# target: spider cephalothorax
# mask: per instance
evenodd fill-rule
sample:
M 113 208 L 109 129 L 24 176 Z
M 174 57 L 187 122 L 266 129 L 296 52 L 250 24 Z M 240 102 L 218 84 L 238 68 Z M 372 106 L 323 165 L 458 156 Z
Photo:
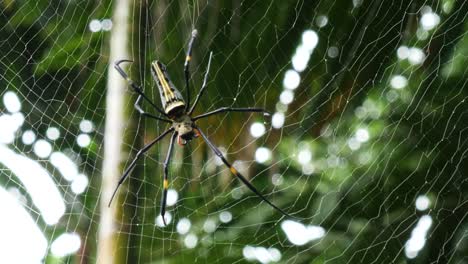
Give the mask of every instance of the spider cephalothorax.
M 172 126 L 177 134 L 177 141 L 179 145 L 183 145 L 187 144 L 187 142 L 192 140 L 194 138 L 198 137 L 198 132 L 194 127 L 194 123 L 191 118 L 187 115 L 181 115 L 183 116 L 177 118 L 173 120 L 173 122 Z
M 215 155 L 219 157 L 232 173 L 252 191 L 264 201 L 284 215 L 289 216 L 288 214 L 271 202 L 264 196 L 242 175 L 229 163 L 222 153 L 208 138 L 199 127 L 194 124 L 196 120 L 220 113 L 229 112 L 260 112 L 267 113 L 263 108 L 238 108 L 224 107 L 193 117 L 192 116 L 194 110 L 207 85 L 207 79 L 212 57 L 212 53 L 210 53 L 207 69 L 204 78 L 202 86 L 190 108 L 189 69 L 189 63 L 191 58 L 193 42 L 197 35 L 197 31 L 193 29 L 184 65 L 186 96 L 186 102 L 180 92 L 171 81 L 165 65 L 158 61 L 154 61 L 151 65 L 151 71 L 157 85 L 160 94 L 162 109 L 157 106 L 150 98 L 146 96 L 141 87 L 131 80 L 125 72 L 119 65 L 123 62 L 130 62 L 127 60 L 120 60 L 115 63 L 115 68 L 128 82 L 135 92 L 139 94 L 134 106 L 139 113 L 146 117 L 172 124 L 168 129 L 155 139 L 141 149 L 123 174 L 111 198 L 109 203 L 109 207 L 119 187 L 130 173 L 136 165 L 136 161 L 155 144 L 167 135 L 172 132 L 172 135 L 164 165 L 163 191 L 162 195 L 160 212 L 163 222 L 166 223 L 164 218 L 166 206 L 167 192 L 169 184 L 168 177 L 168 168 L 170 161 L 174 143 L 176 138 L 179 145 L 184 145 L 194 138 L 201 136 Z M 157 116 L 146 112 L 140 106 L 142 99 L 146 100 L 161 116 Z

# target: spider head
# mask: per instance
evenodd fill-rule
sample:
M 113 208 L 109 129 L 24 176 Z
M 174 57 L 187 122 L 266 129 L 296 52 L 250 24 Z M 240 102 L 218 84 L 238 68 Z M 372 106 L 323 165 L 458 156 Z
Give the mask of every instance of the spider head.
M 189 141 L 196 137 L 196 135 L 195 131 L 193 127 L 193 121 L 187 116 L 182 116 L 182 117 L 174 121 L 173 126 L 178 135 L 178 141 L 179 145 L 185 145 Z

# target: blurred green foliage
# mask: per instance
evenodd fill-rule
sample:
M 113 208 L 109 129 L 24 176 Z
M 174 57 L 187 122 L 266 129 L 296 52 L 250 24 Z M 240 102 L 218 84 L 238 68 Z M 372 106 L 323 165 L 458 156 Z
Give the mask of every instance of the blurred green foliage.
M 325 237 L 302 246 L 291 245 L 280 227 L 281 216 L 241 187 L 242 200 L 232 199 L 231 190 L 240 184 L 228 177 L 224 169 L 205 165 L 213 157 L 203 143 L 195 142 L 183 151 L 178 148 L 171 174 L 180 199 L 172 213 L 177 218 L 188 217 L 192 224 L 191 230 L 200 240 L 196 249 L 187 249 L 174 224 L 164 229 L 154 225 L 159 209 L 161 165 L 168 142 L 154 149 L 135 171 L 125 188 L 124 215 L 120 218 L 121 232 L 129 237 L 119 249 L 125 251 L 128 263 L 244 263 L 243 248 L 247 245 L 279 248 L 284 263 L 464 263 L 468 256 L 467 229 L 468 195 L 467 170 L 467 120 L 468 8 L 467 1 L 446 1 L 364 0 L 351 1 L 135 1 L 132 12 L 131 57 L 137 62 L 129 68 L 133 79 L 145 84 L 145 91 L 158 102 L 158 95 L 149 73 L 148 64 L 156 58 L 166 62 L 176 87 L 183 87 L 183 62 L 186 44 L 193 26 L 199 31 L 192 64 L 192 96 L 199 89 L 210 51 L 214 52 L 208 89 L 196 112 L 208 111 L 223 106 L 262 106 L 274 112 L 281 91 L 283 78 L 304 30 L 313 29 L 318 33 L 319 42 L 295 92 L 295 101 L 288 107 L 285 126 L 279 130 L 273 129 L 262 139 L 253 140 L 248 133 L 250 123 L 263 117 L 242 115 L 216 116 L 200 123 L 216 144 L 227 146 L 230 159 L 248 160 L 248 174 L 256 185 L 278 205 L 308 224 L 321 225 L 326 231 Z M 104 134 L 106 78 L 110 32 L 92 32 L 88 29 L 91 19 L 112 18 L 112 1 L 28 1 L 0 2 L 0 34 L 4 37 L 0 43 L 0 87 L 17 91 L 26 99 L 26 124 L 42 135 L 51 123 L 67 131 L 56 147 L 73 149 L 81 155 L 82 166 L 90 175 L 90 186 L 80 203 L 65 220 L 73 222 L 59 229 L 77 231 L 86 243 L 78 255 L 65 260 L 74 263 L 93 263 L 95 259 L 99 213 L 98 201 Z M 139 119 L 136 112 L 125 125 L 132 141 L 125 143 L 133 152 L 163 130 L 163 126 Z M 415 259 L 405 258 L 404 247 L 417 221 L 424 214 L 429 214 L 433 220 L 426 245 Z M 92 119 L 98 129 L 89 148 L 81 149 L 75 145 L 79 119 Z M 440 17 L 440 24 L 424 38 L 417 37 L 423 6 L 430 6 Z M 418 47 L 428 56 L 421 65 L 413 65 L 396 57 L 399 46 Z M 219 212 L 228 209 L 233 215 L 233 221 L 219 224 L 215 233 L 208 233 L 203 230 L 206 218 L 216 220 Z M 312 150 L 314 174 L 306 175 L 296 157 L 301 146 Z M 253 163 L 255 148 L 263 144 L 272 149 L 272 161 L 266 166 Z M 348 142 L 360 127 L 368 130 L 369 140 L 353 151 Z M 424 212 L 417 211 L 414 205 L 417 197 L 423 193 L 431 199 L 430 209 Z M 404 74 L 409 83 L 399 91 L 390 87 L 391 77 Z M 321 14 L 327 16 L 328 24 L 320 29 L 315 21 Z M 329 58 L 327 52 L 332 45 L 339 48 L 338 58 Z M 270 181 L 275 174 L 280 174 L 282 184 L 274 188 Z M 42 230 L 52 239 L 57 229 L 41 225 Z M 128 96 L 135 97 L 129 89 Z

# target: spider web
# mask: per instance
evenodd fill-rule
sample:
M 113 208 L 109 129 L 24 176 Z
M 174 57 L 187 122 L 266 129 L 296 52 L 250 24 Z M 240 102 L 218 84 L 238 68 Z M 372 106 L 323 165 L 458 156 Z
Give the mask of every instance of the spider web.
M 129 55 L 136 62 L 125 66 L 126 71 L 158 105 L 159 95 L 150 73 L 150 62 L 157 59 L 165 63 L 172 80 L 185 97 L 183 65 L 191 29 L 199 29 L 191 65 L 191 97 L 193 101 L 202 84 L 210 51 L 214 54 L 206 91 L 195 111 L 197 115 L 223 107 L 263 107 L 272 113 L 271 117 L 258 114 L 232 113 L 213 116 L 196 123 L 234 166 L 274 203 L 298 219 L 287 219 L 263 202 L 237 180 L 200 138 L 183 147 L 175 146 L 170 165 L 167 226 L 163 226 L 159 213 L 162 187 L 162 172 L 169 141 L 169 135 L 145 155 L 118 192 L 116 223 L 116 247 L 110 251 L 122 263 L 407 263 L 465 263 L 467 259 L 467 113 L 468 4 L 463 1 L 376 1 L 353 0 L 349 1 L 236 1 L 228 2 L 130 1 Z M 106 85 L 115 2 L 61 1 L 24 1 L 1 2 L 0 89 L 0 207 L 3 212 L 0 222 L 0 263 L 98 263 L 99 232 L 110 227 L 100 225 L 103 214 L 100 205 L 104 155 L 106 107 Z M 164 131 L 168 125 L 140 117 L 133 106 L 137 96 L 129 87 L 125 92 L 121 173 L 127 167 L 140 149 Z M 143 103 L 146 111 L 157 114 L 147 103 Z

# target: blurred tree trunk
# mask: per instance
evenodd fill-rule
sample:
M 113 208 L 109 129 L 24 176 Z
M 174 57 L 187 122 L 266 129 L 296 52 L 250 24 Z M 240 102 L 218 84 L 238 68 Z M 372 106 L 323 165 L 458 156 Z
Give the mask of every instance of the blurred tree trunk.
M 101 214 L 99 226 L 99 236 L 97 258 L 97 263 L 111 264 L 118 263 L 126 258 L 119 256 L 118 252 L 126 252 L 123 250 L 118 250 L 124 247 L 119 246 L 120 241 L 125 242 L 125 239 L 116 233 L 120 229 L 115 220 L 120 218 L 121 213 L 118 196 L 113 202 L 112 206 L 108 208 L 108 203 L 119 179 L 121 172 L 120 163 L 122 159 L 122 147 L 126 112 L 124 108 L 127 104 L 124 101 L 124 93 L 126 85 L 125 80 L 116 72 L 112 66 L 113 62 L 119 59 L 128 58 L 128 52 L 127 47 L 130 24 L 130 20 L 129 13 L 131 9 L 132 1 L 126 0 L 120 0 L 115 3 L 113 20 L 113 25 L 110 42 L 110 51 L 108 73 L 106 103 L 106 117 L 104 141 L 104 154 L 103 165 L 102 194 L 100 201 L 100 210 Z

